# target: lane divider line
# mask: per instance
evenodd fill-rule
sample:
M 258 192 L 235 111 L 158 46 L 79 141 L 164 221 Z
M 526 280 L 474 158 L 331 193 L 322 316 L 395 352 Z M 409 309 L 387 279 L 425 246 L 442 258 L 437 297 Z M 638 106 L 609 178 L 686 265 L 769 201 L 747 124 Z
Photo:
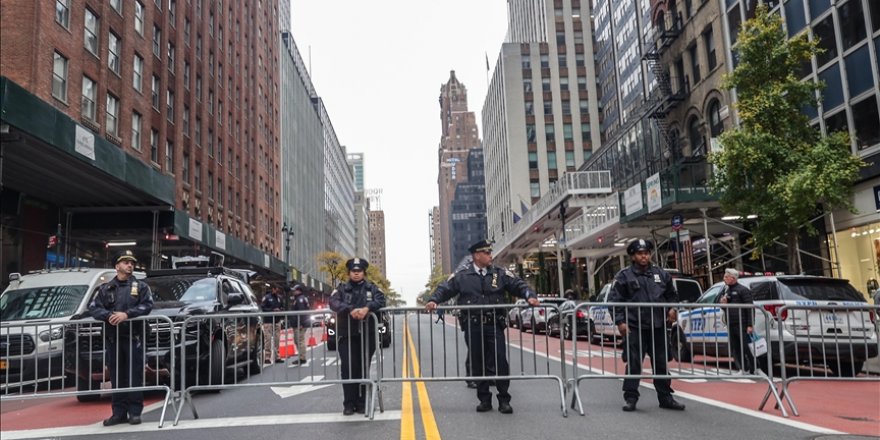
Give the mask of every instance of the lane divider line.
M 400 436 L 401 440 L 415 440 L 415 432 L 413 410 L 412 391 L 411 382 L 403 381 L 401 385 L 402 390 L 401 405 L 400 430 Z M 407 346 L 404 346 L 402 352 L 402 377 L 409 377 L 408 368 Z M 404 336 L 405 338 L 409 331 L 408 325 L 404 322 Z
M 422 421 L 426 440 L 440 440 L 440 436 L 426 387 L 425 382 L 419 380 L 416 384 L 419 400 Z M 406 331 L 407 340 L 412 359 L 411 363 L 413 371 L 413 377 L 420 378 L 420 366 L 418 361 L 417 352 L 411 334 Z

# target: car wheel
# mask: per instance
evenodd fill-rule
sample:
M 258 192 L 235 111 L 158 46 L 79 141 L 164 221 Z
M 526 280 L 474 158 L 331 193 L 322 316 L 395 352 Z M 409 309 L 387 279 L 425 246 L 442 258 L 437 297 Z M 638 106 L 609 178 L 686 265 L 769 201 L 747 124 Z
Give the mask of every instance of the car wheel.
M 521 330 L 522 330 L 522 321 L 520 316 L 518 314 L 516 317 L 515 324 L 516 322 L 515 327 Z
M 834 362 L 829 365 L 830 370 L 838 377 L 854 377 L 858 375 L 862 370 L 865 361 L 845 362 L 840 361 L 838 365 L 838 363 Z
M 222 384 L 225 370 L 226 351 L 224 342 L 218 338 L 212 342 L 210 354 L 201 366 L 200 384 L 205 385 L 209 384 L 213 385 Z
M 562 333 L 563 339 L 570 340 L 572 339 L 572 331 L 571 324 L 567 322 L 563 325 L 563 329 Z
M 261 373 L 264 367 L 264 358 L 263 354 L 264 348 L 263 334 L 258 332 L 249 368 L 249 374 L 252 375 Z
M 92 391 L 101 389 L 101 382 L 97 381 L 91 381 L 80 378 L 77 382 L 77 391 Z M 78 402 L 94 402 L 100 400 L 101 394 L 89 394 L 87 395 L 76 395 Z

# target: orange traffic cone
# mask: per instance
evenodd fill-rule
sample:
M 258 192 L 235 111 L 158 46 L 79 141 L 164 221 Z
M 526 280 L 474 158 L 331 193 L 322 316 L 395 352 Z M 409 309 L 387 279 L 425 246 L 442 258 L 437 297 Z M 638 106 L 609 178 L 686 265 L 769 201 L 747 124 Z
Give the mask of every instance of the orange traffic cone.
M 289 329 L 281 334 L 279 344 L 279 358 L 284 359 L 288 357 L 293 357 L 297 355 L 296 346 L 294 342 L 293 329 Z
M 307 345 L 310 347 L 313 347 L 317 345 L 316 340 L 316 338 L 312 335 L 310 335 Z

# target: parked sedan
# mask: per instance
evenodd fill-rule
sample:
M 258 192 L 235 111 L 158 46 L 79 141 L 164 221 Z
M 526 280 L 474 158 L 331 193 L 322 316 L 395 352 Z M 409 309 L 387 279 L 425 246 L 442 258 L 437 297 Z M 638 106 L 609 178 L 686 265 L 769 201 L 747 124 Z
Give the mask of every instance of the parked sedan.
M 522 331 L 544 332 L 547 328 L 548 319 L 552 316 L 558 313 L 558 307 L 567 300 L 560 298 L 539 298 L 541 305 L 533 307 L 526 307 L 521 310 L 520 314 Z
M 593 333 L 592 322 L 587 313 L 582 309 L 577 309 L 577 304 L 573 301 L 566 301 L 560 305 L 558 314 L 554 314 L 547 320 L 548 334 L 552 336 L 560 335 L 567 340 L 571 340 L 576 327 L 577 336 L 589 336 Z

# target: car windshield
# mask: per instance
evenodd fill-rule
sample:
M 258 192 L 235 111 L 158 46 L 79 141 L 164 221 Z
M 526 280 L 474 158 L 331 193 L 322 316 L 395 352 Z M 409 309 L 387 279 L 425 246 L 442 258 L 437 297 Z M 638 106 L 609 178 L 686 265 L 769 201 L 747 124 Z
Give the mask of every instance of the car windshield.
M 823 279 L 779 279 L 781 285 L 780 290 L 782 299 L 807 299 L 817 301 L 846 301 L 867 302 L 860 293 L 845 280 Z
M 217 280 L 213 278 L 195 277 L 179 277 L 167 277 L 147 278 L 143 280 L 150 286 L 155 302 L 159 303 L 164 302 L 174 302 L 191 303 L 216 300 L 217 294 Z
M 49 319 L 74 315 L 89 287 L 85 285 L 75 285 L 73 286 L 51 286 L 35 288 L 11 290 L 4 293 L 0 299 L 0 320 L 7 321 L 38 319 Z

